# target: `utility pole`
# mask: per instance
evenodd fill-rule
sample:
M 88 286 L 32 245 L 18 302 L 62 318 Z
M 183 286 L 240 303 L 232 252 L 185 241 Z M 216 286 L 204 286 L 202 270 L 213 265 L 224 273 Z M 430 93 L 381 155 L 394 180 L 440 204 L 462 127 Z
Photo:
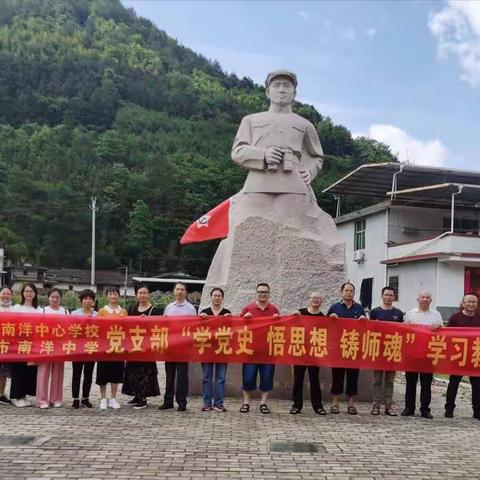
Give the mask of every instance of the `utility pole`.
M 91 286 L 95 288 L 95 255 L 96 255 L 95 251 L 96 243 L 95 245 L 96 235 L 95 236 L 96 228 L 96 213 L 98 209 L 96 202 L 96 197 L 91 197 L 91 202 L 89 206 L 92 212 L 92 226 L 91 249 Z
M 128 266 L 125 266 L 125 270 L 124 285 L 124 290 L 123 299 L 124 307 L 126 310 L 126 297 L 128 278 Z

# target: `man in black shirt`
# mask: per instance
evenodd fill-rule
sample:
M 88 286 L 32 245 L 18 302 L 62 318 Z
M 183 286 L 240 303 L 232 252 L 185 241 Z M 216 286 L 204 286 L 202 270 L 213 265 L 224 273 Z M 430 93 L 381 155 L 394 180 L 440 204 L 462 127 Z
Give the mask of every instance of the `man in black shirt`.
M 461 310 L 451 316 L 448 323 L 448 327 L 461 327 L 480 328 L 480 314 L 478 311 L 478 299 L 476 295 L 472 294 L 466 294 L 462 300 L 462 305 Z M 453 413 L 456 406 L 455 402 L 459 385 L 463 377 L 460 375 L 451 375 L 446 394 L 445 417 L 449 418 L 453 418 Z M 471 376 L 470 380 L 472 395 L 473 418 L 480 420 L 480 376 Z
M 310 383 L 311 401 L 313 410 L 320 415 L 327 415 L 322 403 L 322 397 L 319 379 L 319 366 L 294 365 L 293 405 L 290 411 L 291 415 L 300 413 L 303 407 L 303 387 L 305 372 L 308 369 Z M 324 316 L 320 309 L 322 302 L 322 298 L 319 292 L 311 292 L 308 307 L 300 309 L 294 314 L 306 316 Z
M 382 401 L 385 403 L 385 414 L 391 416 L 396 416 L 397 414 L 392 406 L 395 371 L 388 371 L 374 370 L 374 385 L 373 383 L 374 397 L 371 415 L 378 415 L 380 412 L 380 408 Z M 395 290 L 391 287 L 387 286 L 382 289 L 382 305 L 371 310 L 370 315 L 370 320 L 375 320 L 395 322 L 403 322 L 404 320 L 402 311 L 393 306 L 395 298 Z

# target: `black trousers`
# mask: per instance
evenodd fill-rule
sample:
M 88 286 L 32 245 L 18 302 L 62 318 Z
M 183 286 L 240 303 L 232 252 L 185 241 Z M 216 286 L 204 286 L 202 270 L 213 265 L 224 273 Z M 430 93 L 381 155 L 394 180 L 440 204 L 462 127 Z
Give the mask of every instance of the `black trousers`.
M 164 398 L 164 405 L 173 405 L 174 401 L 174 393 L 175 395 L 175 400 L 179 406 L 186 406 L 189 386 L 188 371 L 188 362 L 165 362 L 166 384 Z M 176 388 L 175 387 L 175 377 L 177 377 Z
M 341 395 L 344 390 L 345 376 L 346 380 L 345 394 L 348 396 L 353 396 L 357 394 L 358 389 L 358 385 L 359 369 L 332 368 L 332 378 L 331 395 Z
M 418 380 L 420 377 L 420 383 L 421 387 L 420 394 L 420 409 L 421 413 L 430 413 L 431 393 L 431 386 L 434 374 L 430 373 L 406 372 L 405 375 L 406 380 L 405 403 L 405 410 L 412 413 L 416 410 L 416 389 Z
M 322 397 L 319 379 L 319 367 L 314 366 L 294 365 L 293 405 L 301 411 L 303 407 L 303 388 L 305 372 L 308 368 L 310 387 L 311 403 L 314 411 L 318 410 L 322 405 Z
M 29 366 L 25 363 L 11 363 L 10 365 L 12 373 L 10 391 L 10 397 L 12 400 L 21 399 L 27 395 L 34 396 L 36 395 L 36 388 L 37 366 Z
M 90 394 L 91 387 L 95 362 L 72 362 L 72 399 L 79 399 L 80 385 L 81 381 L 82 369 L 84 375 L 83 379 L 82 394 L 82 399 L 88 399 Z
M 449 383 L 447 388 L 445 410 L 453 412 L 456 406 L 455 402 L 458 389 L 460 383 L 463 377 L 461 376 L 451 375 L 449 379 Z M 471 386 L 472 395 L 471 399 L 474 416 L 480 416 L 480 377 L 469 377 L 470 382 Z

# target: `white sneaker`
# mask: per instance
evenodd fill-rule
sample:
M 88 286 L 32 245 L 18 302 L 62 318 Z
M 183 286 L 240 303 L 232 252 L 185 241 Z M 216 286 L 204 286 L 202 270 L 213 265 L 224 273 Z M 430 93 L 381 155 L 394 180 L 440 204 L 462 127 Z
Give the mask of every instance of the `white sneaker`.
M 17 399 L 13 400 L 14 405 L 17 407 L 21 408 L 29 406 L 29 405 L 25 398 L 21 398 L 23 399 Z
M 35 404 L 35 397 L 33 400 L 26 397 L 24 399 L 27 407 L 28 406 L 34 406 Z
M 100 409 L 105 410 L 106 410 L 108 406 L 108 402 L 106 398 L 102 398 L 104 399 L 101 399 L 100 405 Z
M 42 409 L 48 409 L 49 407 L 50 406 L 46 403 L 43 403 L 39 405 L 39 408 Z
M 62 402 L 54 402 L 52 406 L 54 407 L 52 408 L 59 408 L 63 406 Z
M 118 402 L 115 398 L 113 398 L 108 401 L 108 406 L 113 409 L 117 409 L 121 408 L 120 404 Z

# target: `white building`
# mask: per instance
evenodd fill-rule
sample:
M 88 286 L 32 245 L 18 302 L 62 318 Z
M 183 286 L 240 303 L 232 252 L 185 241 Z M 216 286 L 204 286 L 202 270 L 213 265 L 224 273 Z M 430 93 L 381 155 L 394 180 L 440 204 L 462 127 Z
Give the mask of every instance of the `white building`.
M 396 289 L 398 296 L 397 306 L 405 311 L 416 306 L 416 297 L 419 291 L 426 290 L 432 293 L 434 306 L 440 311 L 445 321 L 456 310 L 464 293 L 474 292 L 480 295 L 480 172 L 474 172 L 396 163 L 363 165 L 323 191 L 335 194 L 337 201 L 337 215 L 335 219 L 339 232 L 346 243 L 346 256 L 347 278 L 356 285 L 358 298 L 362 294 L 362 303 L 368 304 L 370 295 L 372 307 L 378 305 L 383 286 L 390 285 Z M 378 204 L 341 215 L 342 198 L 347 196 L 364 197 L 380 200 Z

